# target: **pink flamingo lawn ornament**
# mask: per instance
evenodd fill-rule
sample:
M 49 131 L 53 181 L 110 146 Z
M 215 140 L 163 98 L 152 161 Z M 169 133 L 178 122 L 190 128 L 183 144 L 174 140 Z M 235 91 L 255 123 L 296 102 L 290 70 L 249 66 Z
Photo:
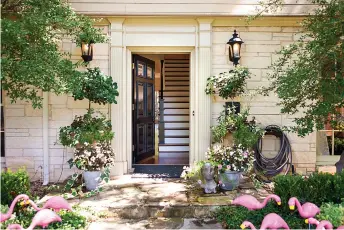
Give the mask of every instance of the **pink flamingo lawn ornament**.
M 48 226 L 50 223 L 55 222 L 60 222 L 62 221 L 61 217 L 56 214 L 56 213 L 49 209 L 44 209 L 42 210 L 37 212 L 32 221 L 30 225 L 27 229 L 28 230 L 33 230 L 36 226 L 40 226 L 44 228 Z M 8 229 L 18 229 L 23 230 L 23 228 L 21 225 L 17 224 L 12 224 L 8 226 Z
M 277 214 L 275 213 L 270 213 L 265 216 L 263 220 L 260 228 L 261 230 L 268 229 L 281 229 L 281 228 L 289 230 L 290 229 L 286 222 Z M 245 229 L 245 228 L 249 227 L 254 230 L 256 230 L 255 226 L 250 222 L 249 221 L 245 221 L 240 225 L 241 229 Z
M 254 197 L 250 195 L 243 195 L 238 197 L 231 202 L 232 205 L 238 205 L 246 207 L 249 210 L 256 210 L 264 208 L 269 200 L 271 199 L 275 200 L 278 205 L 281 205 L 281 200 L 279 196 L 273 194 L 268 196 L 267 196 L 261 204 L 255 197 Z
M 293 197 L 289 199 L 288 204 L 290 208 L 290 210 L 294 210 L 295 208 L 295 204 L 296 204 L 299 214 L 301 217 L 307 219 L 313 217 L 318 214 L 320 213 L 320 208 L 314 204 L 309 202 L 306 203 L 301 206 L 301 205 L 297 198 L 295 197 Z
M 307 218 L 309 219 L 305 219 L 305 223 L 310 224 L 315 224 L 317 230 L 330 229 L 332 230 L 333 229 L 333 225 L 329 221 L 323 220 L 319 222 L 319 221 L 314 218 Z
M 33 208 L 37 211 L 39 211 L 43 209 L 50 209 L 50 208 L 54 210 L 55 212 L 59 212 L 61 209 L 65 209 L 71 211 L 72 209 L 70 204 L 63 198 L 59 196 L 55 196 L 50 198 L 49 198 L 45 204 L 44 204 L 42 208 L 39 208 L 33 201 L 29 200 L 30 203 Z
M 3 222 L 10 218 L 13 212 L 15 206 L 18 201 L 18 200 L 22 199 L 27 200 L 29 200 L 29 197 L 28 196 L 24 194 L 19 194 L 21 195 L 16 196 L 14 200 L 13 200 L 7 213 L 3 214 L 2 212 L 0 215 L 0 222 Z
M 339 230 L 344 230 L 344 224 L 343 226 L 340 226 L 336 229 Z

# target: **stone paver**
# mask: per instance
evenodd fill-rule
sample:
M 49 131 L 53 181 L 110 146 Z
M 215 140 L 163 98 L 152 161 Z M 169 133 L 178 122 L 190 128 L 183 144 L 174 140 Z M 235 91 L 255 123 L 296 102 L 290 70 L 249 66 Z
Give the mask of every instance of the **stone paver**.
M 155 229 L 223 229 L 221 225 L 212 219 L 206 220 L 197 219 L 191 218 L 193 219 L 171 218 L 150 218 L 152 219 L 138 221 L 134 222 L 133 220 L 121 219 L 114 220 L 105 222 L 94 222 L 89 226 L 88 230 L 105 230 L 109 229 L 124 230 L 132 230 Z
M 205 219 L 210 218 L 212 213 L 217 207 L 230 205 L 230 201 L 242 194 L 249 194 L 254 196 L 260 200 L 265 198 L 269 193 L 264 189 L 255 189 L 250 181 L 247 179 L 242 180 L 238 190 L 230 191 L 222 191 L 216 194 L 204 194 L 202 189 L 195 182 L 195 185 L 191 185 L 180 179 L 136 178 L 132 178 L 128 175 L 117 178 L 113 178 L 109 183 L 102 185 L 103 190 L 98 196 L 82 199 L 75 199 L 69 200 L 71 204 L 77 204 L 82 207 L 86 207 L 92 210 L 96 213 L 107 213 L 101 218 L 91 217 L 93 223 L 89 226 L 89 229 L 144 229 L 165 228 L 175 229 L 179 228 L 186 229 L 219 229 L 221 226 L 217 223 L 212 221 L 206 222 Z M 110 218 L 116 218 L 111 220 Z

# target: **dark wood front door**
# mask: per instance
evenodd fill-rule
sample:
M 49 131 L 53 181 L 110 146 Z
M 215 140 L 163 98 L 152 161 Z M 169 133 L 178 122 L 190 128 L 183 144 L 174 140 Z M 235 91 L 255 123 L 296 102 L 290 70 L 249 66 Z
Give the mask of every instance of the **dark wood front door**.
M 142 160 L 154 155 L 155 149 L 155 142 L 154 144 L 155 136 L 155 110 L 154 106 L 155 98 L 154 82 L 155 66 L 155 62 L 138 55 L 133 55 L 133 156 L 133 160 L 134 164 Z

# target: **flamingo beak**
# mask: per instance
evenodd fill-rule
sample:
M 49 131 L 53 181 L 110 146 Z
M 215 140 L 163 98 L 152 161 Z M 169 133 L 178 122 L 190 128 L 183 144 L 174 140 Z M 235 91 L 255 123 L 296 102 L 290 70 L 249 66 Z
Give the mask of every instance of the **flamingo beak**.
M 305 219 L 305 223 L 308 224 L 309 222 L 309 220 L 307 219 Z
M 245 229 L 245 225 L 243 224 L 241 224 L 240 227 L 241 229 Z
M 289 206 L 290 210 L 294 210 L 295 208 L 295 206 L 293 205 L 291 205 Z
M 30 201 L 28 200 L 27 199 L 26 204 L 30 204 Z
M 281 203 L 281 202 L 277 202 L 277 203 L 280 207 Z

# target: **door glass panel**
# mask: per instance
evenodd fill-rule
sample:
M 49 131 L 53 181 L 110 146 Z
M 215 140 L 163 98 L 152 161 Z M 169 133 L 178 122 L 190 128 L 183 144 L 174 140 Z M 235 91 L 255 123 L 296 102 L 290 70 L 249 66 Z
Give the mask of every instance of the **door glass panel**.
M 143 116 L 144 116 L 144 83 L 140 82 L 137 82 L 137 91 L 136 89 L 137 95 L 136 101 L 137 115 L 138 117 Z
M 144 125 L 142 124 L 138 124 L 137 127 L 137 151 L 138 155 L 145 152 L 144 137 L 145 136 L 144 133 Z
M 147 136 L 146 134 L 147 140 L 147 151 L 154 150 L 154 123 L 151 123 L 147 124 Z
M 154 88 L 152 84 L 147 84 L 147 116 L 154 117 Z
M 144 70 L 145 64 L 141 62 L 138 62 L 137 65 L 137 76 L 140 77 L 144 77 Z
M 153 79 L 153 71 L 151 67 L 147 66 L 147 78 L 149 79 Z

